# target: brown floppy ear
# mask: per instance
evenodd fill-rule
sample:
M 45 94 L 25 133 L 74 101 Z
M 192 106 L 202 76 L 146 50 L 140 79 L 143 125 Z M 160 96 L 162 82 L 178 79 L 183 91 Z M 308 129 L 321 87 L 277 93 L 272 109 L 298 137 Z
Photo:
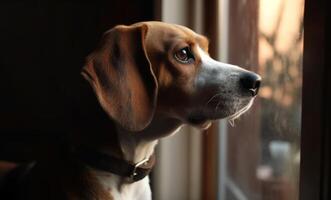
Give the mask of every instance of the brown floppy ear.
M 110 117 L 118 123 L 124 128 L 131 131 L 139 131 L 145 128 L 151 121 L 153 117 L 156 105 L 157 87 L 157 82 L 145 49 L 145 39 L 148 29 L 147 25 L 142 25 L 132 26 L 118 26 L 105 33 L 98 48 L 88 56 L 86 65 L 83 67 L 82 74 L 89 82 L 93 88 L 98 99 L 102 107 Z

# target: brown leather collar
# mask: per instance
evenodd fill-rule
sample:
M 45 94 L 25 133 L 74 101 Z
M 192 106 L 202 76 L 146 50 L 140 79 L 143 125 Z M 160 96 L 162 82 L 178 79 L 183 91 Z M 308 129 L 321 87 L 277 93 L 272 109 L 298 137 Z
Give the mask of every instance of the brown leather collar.
M 155 156 L 154 154 L 149 158 L 141 161 L 137 163 L 133 163 L 125 160 L 114 157 L 96 150 L 91 149 L 86 147 L 80 147 L 75 149 L 74 153 L 78 159 L 82 161 L 89 166 L 95 169 L 105 171 L 124 177 L 128 178 L 128 182 L 135 182 L 140 180 L 147 176 L 151 171 L 155 163 Z

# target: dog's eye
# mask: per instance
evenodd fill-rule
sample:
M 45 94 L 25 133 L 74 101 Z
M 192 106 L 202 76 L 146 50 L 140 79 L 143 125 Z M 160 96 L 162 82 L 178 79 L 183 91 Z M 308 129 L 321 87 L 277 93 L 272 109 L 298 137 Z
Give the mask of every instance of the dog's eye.
M 186 48 L 183 48 L 178 51 L 174 54 L 174 56 L 176 59 L 178 61 L 184 64 L 188 64 L 193 63 L 195 59 L 194 56 L 191 51 L 189 47 L 184 47 Z

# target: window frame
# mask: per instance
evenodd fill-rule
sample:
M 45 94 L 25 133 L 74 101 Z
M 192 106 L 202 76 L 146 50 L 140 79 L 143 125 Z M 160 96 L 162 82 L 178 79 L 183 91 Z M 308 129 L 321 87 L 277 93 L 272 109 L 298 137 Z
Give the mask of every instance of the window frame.
M 327 42 L 326 33 L 327 21 L 331 19 L 326 13 L 327 9 L 325 0 L 314 1 L 312 0 L 305 0 L 304 27 L 304 45 L 303 68 L 302 122 L 301 131 L 301 152 L 300 175 L 300 200 L 305 200 L 318 199 L 325 200 L 329 199 L 329 195 L 330 153 L 330 128 L 327 120 L 330 119 L 330 107 L 327 103 L 330 99 L 331 81 L 327 79 L 331 74 L 331 70 L 327 67 L 331 61 L 327 59 L 330 55 L 330 43 Z

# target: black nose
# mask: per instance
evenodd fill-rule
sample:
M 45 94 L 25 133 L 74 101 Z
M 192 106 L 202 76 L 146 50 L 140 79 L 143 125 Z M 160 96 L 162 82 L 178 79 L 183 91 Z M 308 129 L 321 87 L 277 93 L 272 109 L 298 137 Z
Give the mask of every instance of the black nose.
M 254 73 L 250 72 L 244 72 L 240 77 L 240 83 L 243 88 L 247 91 L 249 91 L 252 96 L 256 96 L 258 93 L 259 88 L 261 83 L 261 77 L 258 75 Z

